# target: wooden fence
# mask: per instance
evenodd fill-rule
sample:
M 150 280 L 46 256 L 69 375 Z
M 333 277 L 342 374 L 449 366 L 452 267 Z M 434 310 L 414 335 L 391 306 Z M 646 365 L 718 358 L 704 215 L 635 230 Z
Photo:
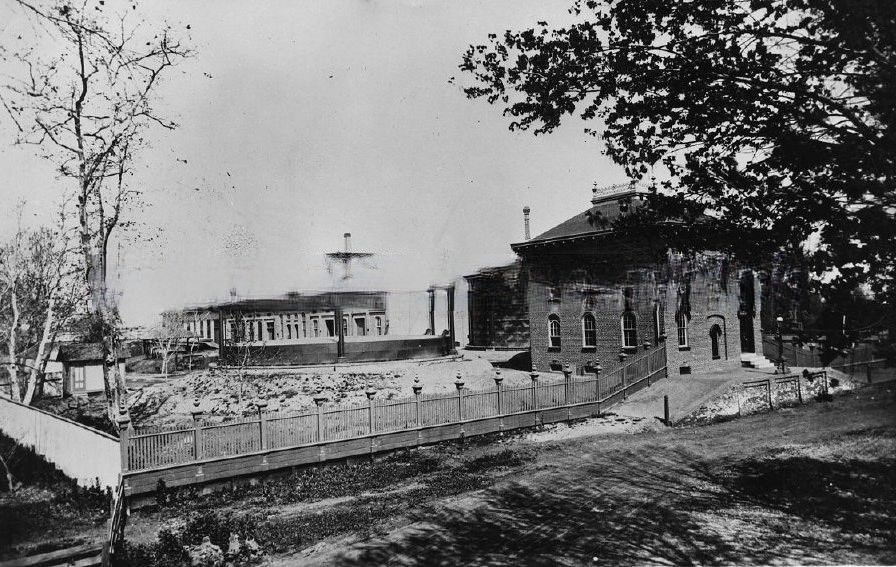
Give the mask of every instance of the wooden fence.
M 82 486 L 115 487 L 120 473 L 120 441 L 105 433 L 60 416 L 0 396 L 0 431 L 24 446 L 28 446 Z
M 395 400 L 378 400 L 368 391 L 369 404 L 361 406 L 329 406 L 322 397 L 316 399 L 316 412 L 290 414 L 260 410 L 256 416 L 234 419 L 221 423 L 209 423 L 197 415 L 192 426 L 157 428 L 124 428 L 121 433 L 121 462 L 127 496 L 154 492 L 160 479 L 169 487 L 209 482 L 281 468 L 418 445 L 594 415 L 636 391 L 667 375 L 665 344 L 609 372 L 575 378 L 567 367 L 560 382 L 544 383 L 538 373 L 530 374 L 531 384 L 527 386 L 504 386 L 498 373 L 495 388 L 487 391 L 470 391 L 458 379 L 456 395 L 423 395 L 416 386 L 414 398 Z
M 812 396 L 820 394 L 829 394 L 829 379 L 826 371 L 796 373 L 783 376 L 745 382 L 741 384 L 742 389 L 738 397 L 738 413 L 743 413 L 743 408 L 750 406 L 766 407 L 770 410 L 775 409 L 777 400 L 778 407 L 790 404 L 803 404 L 805 396 Z

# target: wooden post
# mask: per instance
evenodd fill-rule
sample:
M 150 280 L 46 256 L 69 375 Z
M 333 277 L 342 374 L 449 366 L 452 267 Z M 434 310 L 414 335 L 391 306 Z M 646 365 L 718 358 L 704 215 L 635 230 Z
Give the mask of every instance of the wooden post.
M 565 381 L 564 386 L 564 405 L 569 405 L 570 401 L 570 392 L 571 378 L 572 372 L 570 364 L 566 363 L 564 366 L 563 372 Z
M 668 395 L 664 395 L 664 423 L 667 427 L 671 425 L 670 419 L 670 415 L 669 400 Z
M 417 444 L 421 444 L 422 436 L 421 430 L 422 426 L 421 405 L 421 399 L 422 386 L 420 385 L 419 376 L 415 376 L 414 383 L 412 387 L 414 393 L 415 399 L 416 426 L 417 428 Z
M 646 360 L 645 360 L 647 368 L 647 386 L 650 387 L 651 383 L 650 384 L 651 366 L 651 358 L 649 352 L 650 347 L 652 346 L 649 341 L 645 341 L 643 344 L 645 350 L 645 354 Z
M 463 392 L 464 382 L 461 375 L 459 370 L 456 375 L 455 385 L 458 393 L 458 422 L 464 422 L 463 407 Z
M 564 369 L 563 371 L 565 383 L 564 384 L 564 404 L 567 409 L 567 421 L 571 420 L 570 399 L 570 389 L 572 372 L 570 364 L 564 364 Z
M 530 377 L 532 385 L 532 403 L 533 409 L 538 410 L 537 395 L 537 386 L 538 374 L 534 365 L 533 364 L 532 370 L 530 373 Z
M 365 394 L 368 400 L 368 424 L 369 434 L 373 435 L 375 430 L 374 407 L 374 403 L 373 399 L 376 393 L 376 392 L 372 387 L 368 385 L 367 389 L 365 390 Z
M 266 420 L 264 414 L 264 412 L 268 404 L 265 400 L 260 400 L 256 402 L 258 412 L 259 422 L 259 430 L 260 450 L 266 450 L 268 447 L 266 428 Z
M 770 411 L 774 409 L 773 404 L 771 388 L 771 381 L 770 379 L 766 379 L 766 383 L 767 395 Z
M 132 423 L 126 407 L 123 403 L 119 405 L 119 414 L 117 419 L 119 430 L 119 441 L 121 465 L 121 472 L 123 473 L 129 470 L 128 455 L 130 435 L 132 434 Z
M 801 386 L 801 381 L 802 379 L 800 375 L 797 375 L 798 400 L 800 404 L 803 404 L 803 400 Z
M 595 373 L 596 395 L 596 399 L 595 401 L 599 403 L 601 399 L 600 381 L 600 374 L 602 367 L 598 361 L 595 366 Z M 597 410 L 600 410 L 599 405 Z
M 198 461 L 202 459 L 202 441 L 201 418 L 203 412 L 199 407 L 200 402 L 198 398 L 194 398 L 194 408 L 191 413 L 194 421 L 193 439 L 194 447 L 194 460 Z M 197 474 L 197 475 L 201 475 L 201 469 Z
M 313 398 L 317 408 L 317 412 L 316 441 L 320 442 L 324 441 L 325 434 L 324 427 L 324 418 L 323 413 L 324 405 L 327 400 L 326 396 L 318 395 Z
M 623 400 L 627 400 L 627 378 L 626 380 L 627 367 L 625 364 L 625 360 L 627 356 L 625 352 L 620 352 L 619 356 L 619 360 L 621 367 L 622 382 Z
M 502 385 L 503 379 L 500 369 L 496 370 L 494 380 L 496 385 L 497 395 L 497 413 L 499 416 L 503 416 L 503 398 Z M 499 427 L 503 430 L 503 420 Z
M 872 383 L 871 370 L 871 366 L 870 362 L 865 364 L 866 370 L 866 375 L 867 383 Z
M 827 374 L 826 369 L 822 371 L 824 383 L 824 390 L 825 396 L 829 396 L 829 387 Z

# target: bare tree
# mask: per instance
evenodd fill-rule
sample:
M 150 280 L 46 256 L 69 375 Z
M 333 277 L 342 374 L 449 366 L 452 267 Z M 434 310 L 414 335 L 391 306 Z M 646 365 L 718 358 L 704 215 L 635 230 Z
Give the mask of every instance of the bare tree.
M 186 328 L 187 319 L 183 311 L 167 311 L 162 313 L 160 321 L 152 330 L 152 337 L 162 357 L 162 366 L 161 370 L 164 376 L 168 377 L 168 366 L 172 353 L 176 352 L 176 348 L 181 341 L 185 339 L 188 340 L 195 335 Z
M 51 346 L 58 333 L 73 317 L 84 296 L 84 283 L 78 278 L 77 251 L 72 245 L 71 230 L 66 228 L 64 214 L 60 214 L 59 223 L 56 228 L 41 227 L 35 230 L 23 230 L 20 225 L 9 241 L 0 246 L 0 322 L 0 336 L 4 337 L 7 348 L 7 364 L 12 399 L 29 404 L 42 394 L 44 377 Z M 27 376 L 24 391 L 20 379 L 22 375 Z
M 133 224 L 128 215 L 140 193 L 129 184 L 136 153 L 145 145 L 144 137 L 149 127 L 172 129 L 177 125 L 159 115 L 152 106 L 162 77 L 190 53 L 167 24 L 153 28 L 131 21 L 137 5 L 123 14 L 110 14 L 100 0 L 75 4 L 67 0 L 54 0 L 47 5 L 25 0 L 11 0 L 33 20 L 36 32 L 29 46 L 5 45 L 1 53 L 7 65 L 18 69 L 0 87 L 0 100 L 18 132 L 18 142 L 35 145 L 42 156 L 52 161 L 62 175 L 75 181 L 75 205 L 79 226 L 79 242 L 84 279 L 89 291 L 89 310 L 101 332 L 104 358 L 104 378 L 109 417 L 113 422 L 119 399 L 126 390 L 117 363 L 119 319 L 115 302 L 106 285 L 108 245 L 114 233 Z M 58 55 L 47 59 L 38 55 L 35 45 L 53 44 Z

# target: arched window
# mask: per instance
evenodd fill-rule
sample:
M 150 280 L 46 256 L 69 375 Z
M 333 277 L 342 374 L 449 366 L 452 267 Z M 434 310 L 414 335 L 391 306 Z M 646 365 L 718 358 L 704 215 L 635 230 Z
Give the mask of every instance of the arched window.
M 315 337 L 319 337 L 319 333 L 320 329 L 319 326 L 319 322 L 317 319 L 313 319 L 312 324 L 313 332 L 313 336 Z
M 689 343 L 688 328 L 689 320 L 686 314 L 679 312 L 676 314 L 676 318 L 678 343 L 679 348 L 684 348 L 689 347 Z
M 711 352 L 713 360 L 721 358 L 721 346 L 723 332 L 718 324 L 713 324 L 710 329 L 709 334 L 711 341 Z
M 551 315 L 548 320 L 549 326 L 549 346 L 553 348 L 561 348 L 560 322 L 558 315 Z
M 596 322 L 594 316 L 590 313 L 585 313 L 582 318 L 583 346 L 586 347 L 595 347 L 596 345 L 597 334 L 596 329 Z
M 633 311 L 626 311 L 622 316 L 621 320 L 622 340 L 623 347 L 628 348 L 637 348 L 637 342 L 636 317 Z

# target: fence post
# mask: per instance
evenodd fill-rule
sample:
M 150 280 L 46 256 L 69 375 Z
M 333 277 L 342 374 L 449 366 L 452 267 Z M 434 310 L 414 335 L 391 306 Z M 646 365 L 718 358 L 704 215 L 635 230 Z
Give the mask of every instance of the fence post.
M 266 428 L 266 420 L 264 416 L 264 411 L 268 405 L 265 400 L 260 400 L 256 402 L 258 412 L 259 422 L 259 437 L 261 450 L 266 450 L 268 447 Z
M 667 427 L 671 425 L 670 418 L 670 413 L 669 400 L 668 395 L 664 395 L 664 423 Z
M 564 373 L 564 404 L 567 409 L 567 421 L 569 421 L 571 417 L 570 404 L 570 390 L 572 371 L 569 363 L 564 365 L 563 375 Z
M 202 459 L 202 441 L 201 418 L 203 411 L 199 408 L 200 402 L 197 396 L 194 400 L 194 408 L 191 413 L 194 421 L 193 439 L 194 447 L 194 460 L 198 461 Z M 200 466 L 197 476 L 202 474 Z
M 422 386 L 420 385 L 419 376 L 415 376 L 414 382 L 412 387 L 415 398 L 416 428 L 417 426 L 417 444 L 421 444 L 422 436 L 421 429 L 422 425 L 421 408 L 421 399 Z M 371 433 L 372 431 L 372 423 L 371 425 Z
M 365 394 L 368 400 L 368 424 L 369 434 L 373 435 L 375 430 L 374 409 L 374 403 L 373 399 L 376 393 L 376 391 L 369 384 L 366 390 L 365 389 Z
M 871 364 L 870 362 L 865 364 L 866 370 L 866 375 L 867 383 L 872 383 L 871 370 Z
M 327 397 L 320 394 L 313 398 L 317 408 L 317 413 L 316 428 L 317 432 L 316 437 L 317 442 L 321 442 L 324 441 L 325 434 L 323 420 L 323 413 L 324 405 L 327 400 Z
M 570 363 L 566 363 L 563 368 L 564 382 L 564 405 L 569 405 L 570 401 L 570 395 L 571 383 L 572 371 Z
M 602 367 L 599 362 L 597 362 L 594 369 L 595 371 L 596 396 L 596 400 L 595 400 L 598 404 L 598 413 L 600 412 L 600 408 L 599 403 L 601 399 L 600 378 L 600 374 Z
M 772 410 L 774 409 L 773 404 L 771 389 L 771 381 L 770 379 L 766 379 L 767 398 L 768 400 L 769 405 L 769 409 Z
M 622 382 L 623 400 L 627 400 L 627 381 L 626 377 L 627 371 L 627 366 L 625 365 L 625 361 L 627 357 L 626 353 L 620 352 L 618 356 L 621 367 Z
M 534 411 L 535 423 L 536 427 L 538 424 L 538 417 L 537 388 L 538 373 L 534 364 L 530 373 L 530 377 L 532 384 L 532 406 Z
M 456 377 L 455 384 L 458 394 L 458 421 L 460 424 L 460 439 L 463 440 L 465 432 L 463 426 L 464 419 L 463 410 L 463 393 L 464 383 L 460 371 L 458 371 Z
M 802 405 L 803 403 L 803 399 L 801 385 L 802 380 L 802 376 L 801 375 L 797 375 L 798 402 Z M 804 369 L 803 374 L 804 375 L 808 374 L 808 370 Z
M 643 344 L 645 351 L 645 357 L 647 382 L 647 386 L 650 387 L 651 383 L 650 381 L 651 371 L 651 358 L 649 350 L 652 345 L 649 341 L 645 341 Z
M 495 387 L 498 391 L 498 415 L 504 415 L 504 399 L 503 393 L 501 390 L 501 384 L 504 380 L 500 370 L 495 370 Z M 503 422 L 502 420 L 501 428 L 503 429 Z
M 131 420 L 127 409 L 124 404 L 120 404 L 117 421 L 119 429 L 119 441 L 121 465 L 121 472 L 123 473 L 129 470 L 128 455 L 130 436 L 132 432 Z

